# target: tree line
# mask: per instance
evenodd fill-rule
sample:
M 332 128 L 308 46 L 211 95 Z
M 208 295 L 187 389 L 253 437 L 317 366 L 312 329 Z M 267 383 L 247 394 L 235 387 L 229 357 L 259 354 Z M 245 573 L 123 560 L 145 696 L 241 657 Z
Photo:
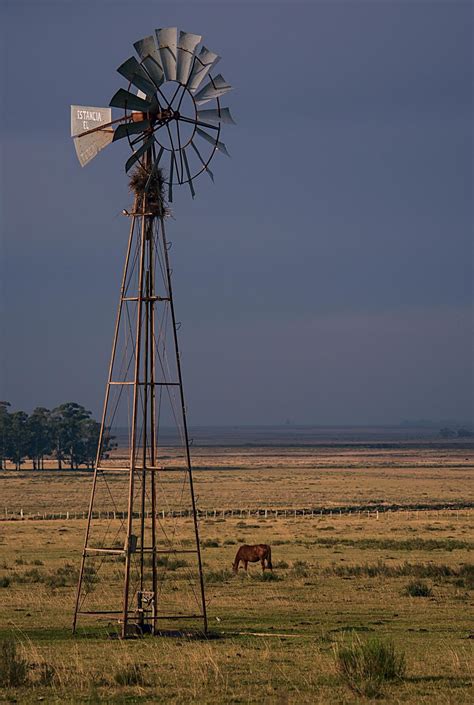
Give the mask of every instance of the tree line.
M 34 469 L 44 469 L 45 458 L 55 458 L 60 471 L 64 466 L 77 470 L 81 465 L 91 470 L 94 465 L 100 431 L 100 424 L 92 418 L 92 414 L 79 404 L 72 402 L 65 403 L 51 410 L 41 407 L 36 408 L 30 415 L 22 411 L 10 412 L 10 403 L 0 400 L 0 469 L 5 469 L 7 460 L 13 463 L 18 471 L 27 458 L 31 460 Z M 114 438 L 108 431 L 103 437 L 103 457 L 107 457 L 108 452 L 115 447 Z

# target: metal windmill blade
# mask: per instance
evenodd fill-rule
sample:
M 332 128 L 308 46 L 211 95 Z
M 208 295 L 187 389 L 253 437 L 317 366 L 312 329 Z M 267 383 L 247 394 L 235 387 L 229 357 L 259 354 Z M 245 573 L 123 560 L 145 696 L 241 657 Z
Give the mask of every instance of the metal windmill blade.
M 212 182 L 214 182 L 214 176 L 212 172 L 209 168 L 193 141 L 191 142 L 191 146 L 197 156 L 197 157 L 204 169 L 207 173 L 211 179 Z
M 122 108 L 126 110 L 132 110 L 148 112 L 152 107 L 152 103 L 128 91 L 121 88 L 115 93 L 110 102 L 110 106 L 113 107 Z
M 188 83 L 188 87 L 191 92 L 195 92 L 199 87 L 210 71 L 219 61 L 221 57 L 217 54 L 209 50 L 203 46 L 198 56 L 196 56 Z
M 159 50 L 165 78 L 168 81 L 172 81 L 176 80 L 177 50 L 177 30 L 176 26 L 171 28 L 163 28 L 155 30 Z
M 235 125 L 236 124 L 231 115 L 229 108 L 218 108 L 216 109 L 211 109 L 197 110 L 197 115 L 198 119 L 204 122 L 223 123 Z
M 231 90 L 232 90 L 232 86 L 226 82 L 222 75 L 220 74 L 212 79 L 199 91 L 193 96 L 197 104 L 202 104 L 214 98 L 219 98 Z
M 116 70 L 136 87 L 142 91 L 147 97 L 153 97 L 156 91 L 156 85 L 151 81 L 147 72 L 135 58 L 136 57 L 131 57 Z
M 218 150 L 225 154 L 226 156 L 230 156 L 224 143 L 220 141 L 216 141 L 214 137 L 203 131 L 203 130 L 197 126 L 196 131 L 198 135 L 211 144 Z
M 180 34 L 177 52 L 177 69 L 176 80 L 186 86 L 191 71 L 195 50 L 201 40 L 201 36 L 181 31 Z
M 156 45 L 155 37 L 151 35 L 135 42 L 134 47 L 138 55 L 145 70 L 157 89 L 162 85 L 165 80 L 161 58 L 159 51 Z
M 128 137 L 134 134 L 139 134 L 147 130 L 151 127 L 151 120 L 141 120 L 120 125 L 116 128 L 113 137 L 113 142 L 123 138 Z

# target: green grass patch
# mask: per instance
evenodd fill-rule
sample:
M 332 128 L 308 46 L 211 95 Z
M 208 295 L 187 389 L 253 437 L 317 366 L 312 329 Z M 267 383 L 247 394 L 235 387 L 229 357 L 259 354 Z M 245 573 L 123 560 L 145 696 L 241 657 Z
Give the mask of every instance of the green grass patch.
M 358 694 L 370 698 L 380 697 L 383 691 L 384 684 L 391 681 L 400 680 L 404 677 L 406 669 L 405 657 L 403 653 L 397 653 L 393 642 L 380 639 L 376 637 L 372 637 L 364 641 L 357 635 L 353 634 L 348 644 L 337 644 L 334 651 L 335 662 L 337 671 L 349 688 Z
M 16 642 L 12 639 L 8 639 L 0 642 L 0 686 L 5 687 L 18 687 L 24 685 L 28 679 L 29 663 L 18 655 L 17 646 Z
M 408 596 L 415 597 L 430 597 L 434 594 L 432 590 L 427 583 L 421 580 L 415 580 L 409 582 L 406 586 L 403 593 Z

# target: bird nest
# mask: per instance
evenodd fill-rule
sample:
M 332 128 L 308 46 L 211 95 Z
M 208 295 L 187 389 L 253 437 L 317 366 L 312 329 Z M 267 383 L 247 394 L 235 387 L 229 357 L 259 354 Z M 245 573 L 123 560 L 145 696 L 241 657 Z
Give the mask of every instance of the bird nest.
M 136 211 L 143 211 L 158 216 L 165 216 L 168 211 L 165 200 L 164 191 L 164 180 L 162 170 L 158 169 L 148 168 L 140 164 L 134 171 L 130 178 L 129 184 L 131 191 L 136 195 Z

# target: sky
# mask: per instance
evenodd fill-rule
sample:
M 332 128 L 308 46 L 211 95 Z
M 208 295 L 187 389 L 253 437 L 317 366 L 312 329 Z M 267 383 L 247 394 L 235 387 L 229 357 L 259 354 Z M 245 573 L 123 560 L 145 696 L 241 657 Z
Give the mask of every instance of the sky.
M 203 35 L 206 46 L 223 56 L 218 69 L 236 89 L 224 99 L 238 124 L 222 131 L 231 159 L 219 154 L 213 160 L 214 184 L 204 175 L 197 182 L 194 202 L 186 189 L 176 195 L 168 227 L 185 386 L 190 424 L 395 424 L 405 419 L 473 420 L 472 317 L 472 124 L 472 2 L 436 1 L 190 2 L 0 0 L 2 34 L 0 221 L 0 398 L 25 411 L 75 400 L 98 415 L 102 404 L 128 226 L 120 211 L 131 204 L 123 165 L 129 156 L 127 144 L 112 144 L 82 170 L 70 139 L 70 104 L 106 106 L 118 87 L 127 87 L 115 69 L 133 53 L 133 42 L 160 27 L 172 26 Z

